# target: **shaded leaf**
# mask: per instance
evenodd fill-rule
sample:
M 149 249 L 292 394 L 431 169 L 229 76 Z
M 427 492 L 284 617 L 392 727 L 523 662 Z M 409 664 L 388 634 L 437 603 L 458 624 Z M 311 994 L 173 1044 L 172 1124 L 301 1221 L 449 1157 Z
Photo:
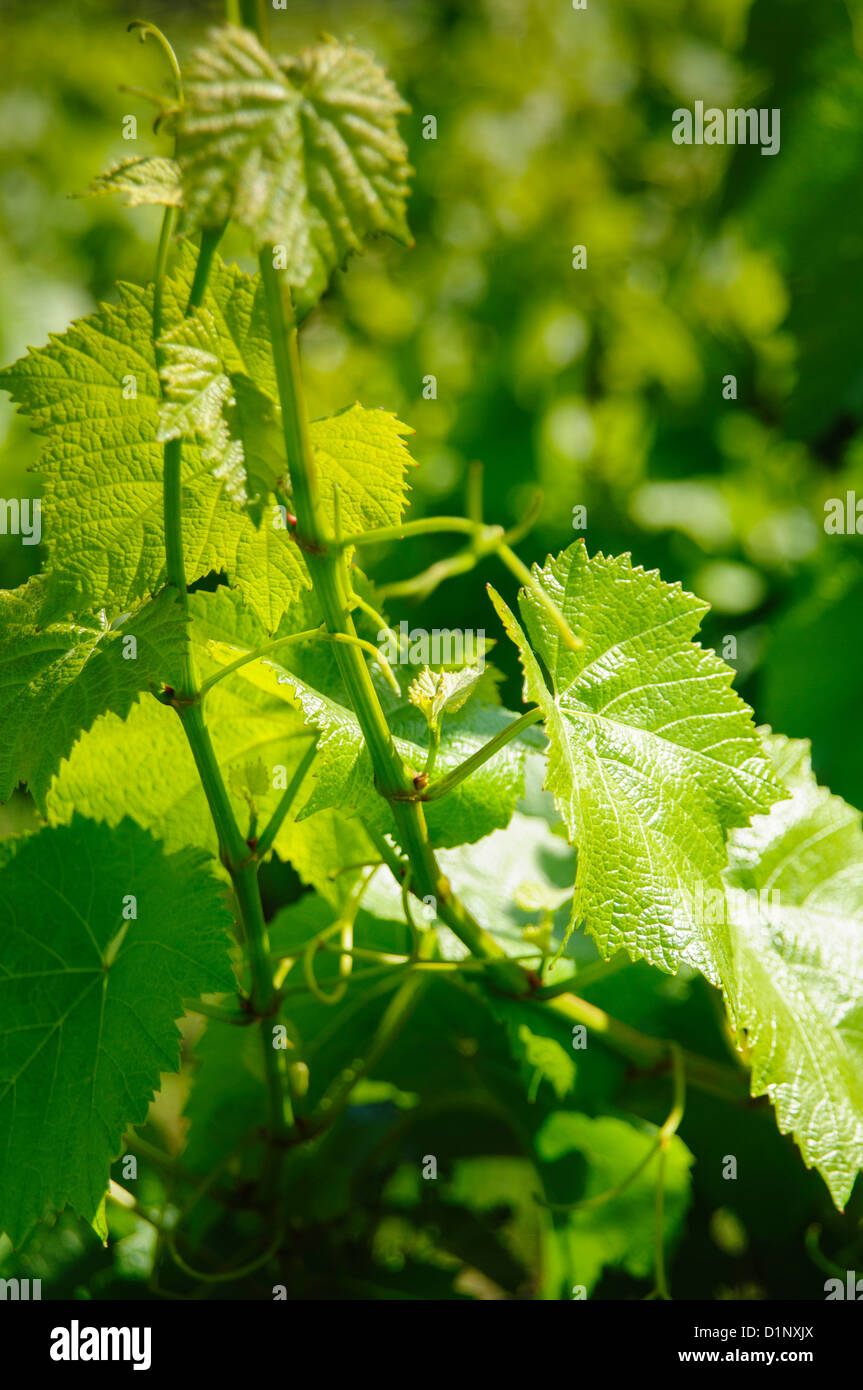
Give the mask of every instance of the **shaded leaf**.
M 41 810 L 51 778 L 78 738 L 106 710 L 125 718 L 141 692 L 174 681 L 185 649 L 186 635 L 183 613 L 176 594 L 168 591 L 111 624 L 104 613 L 79 612 L 73 617 L 56 615 L 49 584 L 39 575 L 18 590 L 0 593 L 0 687 L 3 697 L 0 707 L 0 799 L 6 799 L 20 780 L 26 782 Z
M 570 1298 L 573 1285 L 583 1285 L 590 1294 L 605 1267 L 620 1267 L 635 1278 L 649 1278 L 655 1267 L 655 1194 L 659 1176 L 659 1158 L 657 1153 L 633 1181 L 612 1199 L 585 1209 L 553 1214 L 549 1256 L 549 1296 Z M 550 1115 L 536 1139 L 537 1154 L 543 1165 L 546 1188 L 554 1201 L 588 1201 L 624 1183 L 644 1159 L 655 1142 L 655 1130 L 637 1128 L 623 1120 L 607 1116 L 592 1118 L 569 1111 Z M 667 1149 L 664 1180 L 663 1239 L 666 1246 L 677 1236 L 689 1205 L 692 1156 L 680 1137 L 674 1134 Z M 586 1164 L 583 1188 L 575 1197 L 554 1187 L 550 1166 L 575 1154 L 581 1155 Z
M 0 1226 L 17 1246 L 48 1207 L 58 1210 L 68 1203 L 86 1221 L 97 1216 L 125 1127 L 143 1122 L 161 1073 L 178 1069 L 181 1037 L 174 1021 L 182 1015 L 184 997 L 234 988 L 228 957 L 227 915 L 220 886 L 206 873 L 201 855 L 187 852 L 167 858 L 153 839 L 128 821 L 114 829 L 78 818 L 68 827 L 46 830 L 21 842 L 14 857 L 0 871 L 0 914 L 5 925 L 0 942 Z M 135 916 L 128 916 L 129 894 L 135 899 Z

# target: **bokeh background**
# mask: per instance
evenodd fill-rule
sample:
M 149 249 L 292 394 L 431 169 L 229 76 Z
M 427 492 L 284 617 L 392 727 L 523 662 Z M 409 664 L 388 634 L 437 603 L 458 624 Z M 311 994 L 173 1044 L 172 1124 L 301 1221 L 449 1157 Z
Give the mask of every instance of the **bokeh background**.
M 402 124 L 417 173 L 411 211 L 414 249 L 381 241 L 337 276 L 323 307 L 302 329 L 308 389 L 316 416 L 358 399 L 395 410 L 416 429 L 413 514 L 462 510 L 468 463 L 484 463 L 488 520 L 518 524 L 541 488 L 542 511 L 520 554 L 538 560 L 584 533 L 589 550 L 625 551 L 711 602 L 703 641 L 735 656 L 739 688 L 764 723 L 811 740 L 818 777 L 857 806 L 863 804 L 863 537 L 825 534 L 824 502 L 863 491 L 863 2 L 854 0 L 593 0 L 580 12 L 564 0 L 293 0 L 272 18 L 275 42 L 294 47 L 323 30 L 354 38 L 382 58 L 413 108 Z M 155 109 L 140 89 L 165 96 L 167 71 L 159 48 L 124 32 L 139 12 L 165 29 L 183 60 L 206 24 L 224 18 L 219 4 L 4 0 L 0 164 L 0 357 L 8 362 L 111 295 L 114 280 L 150 278 L 161 211 L 76 196 L 111 161 L 134 152 L 170 153 L 170 137 L 152 132 Z M 704 1176 L 680 1261 L 694 1296 L 812 1297 L 814 1226 L 841 1236 L 819 1180 L 805 1173 L 786 1141 L 760 1128 L 762 1186 L 732 1208 Z M 671 110 L 694 104 L 780 108 L 781 152 L 765 158 L 757 147 L 678 147 L 671 142 Z M 392 610 L 419 625 L 497 629 L 483 587 L 491 579 L 510 596 L 513 582 L 490 562 L 476 574 L 447 582 L 417 606 Z M 38 496 L 38 443 L 4 397 L 0 405 L 0 496 Z M 453 548 L 438 536 L 373 555 L 376 577 L 395 582 Z M 0 586 L 14 587 L 39 565 L 39 551 L 0 535 Z M 720 1142 L 739 1153 L 754 1145 L 734 1116 Z M 517 672 L 501 642 L 511 704 L 518 700 Z M 138 116 L 137 144 L 121 139 L 124 115 Z M 572 247 L 587 246 L 587 269 L 572 269 Z M 586 530 L 573 531 L 573 508 L 587 508 Z M 723 399 L 726 376 L 737 377 L 737 400 Z M 437 139 L 422 138 L 426 116 L 436 117 Z M 422 395 L 426 377 L 436 377 L 437 398 Z M 226 249 L 249 267 L 240 243 Z

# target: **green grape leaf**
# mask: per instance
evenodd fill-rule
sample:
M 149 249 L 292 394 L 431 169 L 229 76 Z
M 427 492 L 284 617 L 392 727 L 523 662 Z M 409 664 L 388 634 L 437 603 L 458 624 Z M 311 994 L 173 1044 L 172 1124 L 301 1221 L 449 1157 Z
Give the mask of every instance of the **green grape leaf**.
M 334 807 L 359 815 L 377 830 L 389 831 L 394 827 L 388 805 L 376 790 L 371 761 L 358 721 L 351 710 L 297 681 L 286 673 L 283 678 L 307 723 L 321 731 L 318 746 L 319 772 L 315 790 L 302 814 L 311 816 L 316 810 Z M 474 842 L 509 822 L 522 787 L 525 747 L 514 739 L 451 791 L 444 800 L 429 802 L 425 808 L 430 837 L 440 847 Z M 453 717 L 442 733 L 436 768 L 437 778 L 456 768 L 510 723 L 514 717 L 502 710 L 477 704 Z M 426 722 L 411 705 L 403 704 L 388 714 L 397 750 L 410 768 L 419 773 L 426 758 Z M 381 691 L 386 705 L 389 692 Z
M 783 795 L 767 764 L 748 708 L 731 688 L 732 670 L 692 640 L 708 605 L 631 563 L 629 556 L 590 558 L 580 541 L 533 573 L 584 645 L 576 652 L 568 649 L 547 611 L 528 590 L 518 598 L 528 635 L 496 593 L 494 603 L 523 660 L 525 697 L 543 708 L 550 746 L 547 783 L 579 853 L 571 924 L 583 922 L 607 958 L 620 949 L 673 973 L 685 961 L 717 985 L 729 972 L 728 944 L 724 921 L 713 925 L 698 906 L 711 894 L 723 898 L 722 872 L 728 861 L 724 834 Z M 548 686 L 537 658 L 541 658 L 552 684 Z
M 217 477 L 224 477 L 226 492 L 239 505 L 247 509 L 255 525 L 260 527 L 267 497 L 278 489 L 289 484 L 286 451 L 279 410 L 272 400 L 246 376 L 237 373 L 231 378 L 232 395 L 224 408 L 232 446 L 228 448 L 219 468 L 214 469 Z
M 570 1111 L 551 1114 L 535 1139 L 547 1196 L 557 1202 L 588 1201 L 625 1183 L 622 1190 L 611 1199 L 580 1210 L 554 1214 L 548 1261 L 551 1298 L 570 1297 L 573 1285 L 582 1285 L 590 1294 L 605 1267 L 620 1267 L 635 1278 L 649 1278 L 655 1267 L 655 1195 L 660 1175 L 658 1150 L 633 1180 L 626 1182 L 655 1146 L 656 1132 L 613 1117 L 590 1118 Z M 666 1151 L 663 1182 L 663 1243 L 667 1246 L 676 1238 L 689 1205 L 691 1154 L 679 1136 L 673 1135 Z M 574 1154 L 581 1155 L 587 1164 L 583 1191 L 575 1196 L 556 1186 L 552 1166 Z
M 201 856 L 189 852 L 167 857 L 151 837 L 127 821 L 115 829 L 78 818 L 68 827 L 47 830 L 24 840 L 0 872 L 0 1072 L 0 1226 L 18 1246 L 49 1207 L 57 1211 L 68 1204 L 86 1221 L 96 1218 L 125 1127 L 143 1122 L 161 1073 L 178 1069 L 181 1036 L 174 1021 L 183 1014 L 183 998 L 234 989 L 226 929 L 230 922 L 220 886 L 207 874 Z
M 247 509 L 256 527 L 260 525 L 267 499 L 287 477 L 286 451 L 277 409 L 271 398 L 242 371 L 228 372 L 223 357 L 233 355 L 234 344 L 221 334 L 213 314 L 202 308 L 167 333 L 160 342 L 162 357 L 161 376 L 165 397 L 160 413 L 159 440 L 198 437 L 204 460 L 211 465 L 215 477 L 224 481 L 226 494 L 238 505 Z
M 402 437 L 415 432 L 393 414 L 381 409 L 370 409 L 355 403 L 336 414 L 313 421 L 310 430 L 325 515 L 334 523 L 337 491 L 342 534 L 347 535 L 398 524 L 406 505 L 407 469 L 415 466 Z
M 40 575 L 16 591 L 0 591 L 0 686 L 4 692 L 0 713 L 0 800 L 6 800 L 19 781 L 26 782 L 39 808 L 43 810 L 50 779 L 79 737 L 102 712 L 110 710 L 124 718 L 142 691 L 175 681 L 186 644 L 186 625 L 176 593 L 167 591 L 110 624 L 105 614 L 79 613 L 72 617 L 56 615 L 50 587 Z
M 117 193 L 123 195 L 127 206 L 133 207 L 152 204 L 179 207 L 182 203 L 182 190 L 180 168 L 174 160 L 161 157 L 142 157 L 132 156 L 119 161 L 94 179 L 81 196 L 96 196 Z
M 270 775 L 261 758 L 241 765 L 234 765 L 229 775 L 229 784 L 232 791 L 246 800 L 252 802 L 266 795 L 270 787 Z
M 202 436 L 218 457 L 227 448 L 228 432 L 222 409 L 231 394 L 231 379 L 223 367 L 219 331 L 212 312 L 202 308 L 191 314 L 162 337 L 159 344 L 163 359 L 160 373 L 165 392 L 157 435 L 160 442 L 177 438 Z
M 731 1015 L 747 1048 L 753 1095 L 768 1095 L 775 1106 L 780 1131 L 792 1133 L 807 1164 L 820 1171 L 838 1208 L 844 1208 L 863 1163 L 863 836 L 860 813 L 816 783 L 810 767 L 809 743 L 771 735 L 765 739 L 775 772 L 792 796 L 730 836 L 727 898 L 733 965 L 727 991 Z
M 407 108 L 383 71 L 365 52 L 329 41 L 289 58 L 272 58 L 249 30 L 228 26 L 211 32 L 208 46 L 197 50 L 186 74 L 184 107 L 178 118 L 177 157 L 183 176 L 186 226 L 217 226 L 230 218 L 247 229 L 256 249 L 270 242 L 284 255 L 277 265 L 286 272 L 290 284 L 320 294 L 332 271 L 371 234 L 386 233 L 409 245 L 405 212 L 410 171 L 396 116 Z
M 77 583 L 94 604 L 119 609 L 159 589 L 164 576 L 163 445 L 157 440 L 161 395 L 152 336 L 152 291 L 120 284 L 117 305 L 106 305 L 0 373 L 0 385 L 13 393 L 46 441 L 39 467 L 46 479 L 42 511 L 51 566 L 60 576 Z M 188 583 L 213 570 L 224 569 L 270 631 L 275 628 L 283 612 L 309 583 L 305 564 L 276 507 L 259 528 L 235 504 L 193 441 L 183 447 L 183 539 Z M 269 386 L 273 371 L 258 281 L 215 260 L 204 305 L 217 326 L 221 349 L 229 370 Z M 164 285 L 164 315 L 167 324 L 181 321 L 192 281 L 194 259 L 189 251 Z

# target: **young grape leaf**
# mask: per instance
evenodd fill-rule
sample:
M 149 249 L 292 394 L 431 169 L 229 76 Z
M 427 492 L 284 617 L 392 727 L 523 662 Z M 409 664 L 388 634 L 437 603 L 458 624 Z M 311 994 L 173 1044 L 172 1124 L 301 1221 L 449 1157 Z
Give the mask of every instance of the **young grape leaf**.
M 161 394 L 152 337 L 152 291 L 120 284 L 117 305 L 106 305 L 0 373 L 0 385 L 12 392 L 46 442 L 39 468 L 46 477 L 43 512 L 51 566 L 61 576 L 76 582 L 95 604 L 120 609 L 159 589 L 164 574 L 163 447 L 157 439 Z M 187 580 L 191 582 L 212 570 L 226 570 L 270 631 L 309 581 L 302 557 L 276 509 L 258 531 L 249 517 L 239 511 L 193 441 L 183 446 L 183 534 Z M 216 261 L 204 306 L 213 316 L 231 369 L 267 381 L 269 349 L 255 280 Z M 191 282 L 194 260 L 188 253 L 164 285 L 164 315 L 169 324 L 181 320 Z
M 232 380 L 223 367 L 220 335 L 213 314 L 202 307 L 162 336 L 159 346 L 162 355 L 161 376 L 165 394 L 157 437 L 161 441 L 201 435 L 217 456 L 226 450 L 229 436 L 222 409 L 231 395 Z
M 214 469 L 215 476 L 224 479 L 226 492 L 236 504 L 247 509 L 255 525 L 260 527 L 268 497 L 279 489 L 289 487 L 288 466 L 279 410 L 272 400 L 245 375 L 236 374 L 231 378 L 232 394 L 224 408 L 230 443 L 219 463 Z
M 310 431 L 325 515 L 334 523 L 337 491 L 342 534 L 346 535 L 398 524 L 406 506 L 407 468 L 416 466 L 402 437 L 415 432 L 390 412 L 380 409 L 368 409 L 355 402 L 336 414 L 310 422 Z
M 321 698 L 337 719 L 341 710 L 349 724 L 344 762 L 335 768 L 338 780 L 332 787 L 333 749 L 328 746 L 326 757 L 317 756 L 311 795 L 299 815 L 312 817 L 332 807 L 352 816 L 358 813 L 354 798 L 342 796 L 341 779 L 361 759 L 359 792 L 364 814 L 376 828 L 393 828 L 386 804 L 374 789 L 372 776 L 358 723 L 350 710 L 333 644 L 320 640 L 314 632 L 284 649 L 245 664 L 237 675 L 263 695 L 290 703 L 305 717 L 295 697 L 290 694 L 292 684 L 308 690 L 310 699 Z M 490 825 L 506 823 L 507 811 L 501 807 L 501 797 L 511 810 L 518 795 L 526 747 L 521 741 L 502 750 L 510 759 L 497 757 L 489 765 L 495 775 L 485 786 L 475 777 L 456 789 L 447 800 L 452 834 L 475 838 L 475 831 L 486 834 L 486 814 Z M 224 667 L 260 644 L 260 637 L 228 610 L 232 597 L 223 589 L 216 622 L 209 625 L 208 655 Z M 378 691 L 395 734 L 411 741 L 402 745 L 409 758 L 425 760 L 428 736 L 425 721 L 403 696 L 396 696 L 388 686 Z M 501 729 L 512 717 L 498 706 L 475 703 L 476 731 L 488 731 L 464 744 L 462 717 L 455 717 L 444 741 L 446 758 L 464 758 Z M 322 616 L 313 595 L 300 600 L 283 619 L 276 635 L 278 639 L 321 626 Z M 358 591 L 379 607 L 379 599 L 363 575 L 354 568 L 351 581 Z M 374 639 L 377 622 L 360 611 L 357 615 L 358 631 Z M 436 826 L 444 823 L 437 806 L 430 802 L 428 810 Z M 417 667 L 406 666 L 402 685 L 407 686 Z
M 114 828 L 77 818 L 67 827 L 47 830 L 23 840 L 0 874 L 0 1073 L 0 1227 L 18 1247 L 48 1207 L 58 1210 L 69 1204 L 85 1221 L 96 1217 L 125 1128 L 143 1121 L 162 1072 L 178 1069 L 181 1037 L 174 1021 L 183 1014 L 182 999 L 234 989 L 223 891 L 206 872 L 202 856 L 189 852 L 166 857 L 155 840 L 128 821 Z
M 510 1030 L 510 1045 L 529 1086 L 529 1097 L 533 1098 L 540 1083 L 545 1080 L 550 1084 L 559 1101 L 563 1099 L 574 1089 L 576 1075 L 575 1063 L 558 1040 L 536 1031 L 528 1023 L 520 1023 Z
M 747 1047 L 753 1096 L 768 1094 L 775 1107 L 780 1131 L 793 1133 L 807 1164 L 820 1171 L 838 1208 L 844 1208 L 863 1163 L 863 833 L 860 813 L 816 783 L 811 770 L 808 743 L 771 735 L 765 739 L 774 770 L 792 796 L 753 820 L 751 826 L 733 831 L 729 839 L 728 911 L 733 967 L 727 990 L 730 1013 Z
M 39 808 L 44 811 L 45 797 L 52 776 L 77 740 L 99 715 L 109 710 L 124 718 L 142 691 L 176 681 L 186 642 L 185 620 L 176 593 L 165 591 L 136 610 L 109 622 L 105 613 L 78 612 L 72 617 L 56 615 L 50 586 L 43 576 L 35 576 L 17 591 L 0 591 L 0 686 L 4 695 L 0 711 L 0 800 L 6 800 L 19 781 L 26 782 Z
M 316 789 L 303 814 L 308 815 L 332 805 L 360 816 L 381 832 L 394 828 L 388 805 L 375 788 L 371 759 L 354 712 L 294 680 L 286 671 L 284 679 L 307 722 L 319 730 L 319 774 Z M 429 834 L 438 847 L 472 843 L 509 822 L 522 786 L 525 747 L 515 738 L 442 799 L 425 805 Z M 513 716 L 502 710 L 477 704 L 453 717 L 442 734 L 435 772 L 439 778 L 457 767 L 512 722 Z M 418 711 L 404 703 L 388 712 L 395 745 L 408 767 L 419 773 L 426 758 L 427 725 Z M 385 705 L 389 693 L 381 691 Z
M 281 617 L 311 586 L 302 556 L 288 529 L 285 514 L 267 496 L 286 471 L 282 434 L 276 423 L 276 385 L 266 308 L 260 276 L 249 277 L 235 265 L 227 265 L 216 256 L 211 270 L 208 291 L 200 312 L 211 326 L 211 347 L 231 385 L 231 403 L 224 408 L 230 442 L 222 458 L 211 452 L 206 429 L 202 439 L 186 440 L 183 452 L 200 447 L 201 464 L 212 471 L 215 486 L 221 487 L 219 520 L 235 544 L 234 559 L 221 562 L 234 586 L 270 632 L 276 628 Z M 182 317 L 194 274 L 194 255 L 187 251 L 165 289 L 165 303 L 170 305 L 169 319 L 177 326 L 164 336 L 182 341 L 182 334 L 193 318 Z M 184 488 L 184 509 L 189 505 Z M 230 558 L 231 541 L 225 550 Z
M 533 572 L 584 645 L 571 652 L 545 609 L 528 590 L 518 597 L 528 636 L 500 598 L 491 593 L 498 612 L 522 656 L 525 698 L 541 706 L 550 743 L 548 782 L 578 852 L 572 924 L 583 922 L 607 958 L 622 948 L 672 973 L 685 960 L 718 984 L 730 970 L 725 923 L 711 923 L 697 907 L 711 893 L 722 899 L 722 871 L 728 862 L 724 834 L 783 795 L 767 764 L 748 708 L 731 688 L 732 669 L 692 640 L 708 605 L 631 563 L 629 556 L 589 558 L 581 541 Z M 547 685 L 537 655 L 550 675 Z
M 174 160 L 161 157 L 143 157 L 133 156 L 124 159 L 113 165 L 101 175 L 97 176 L 81 196 L 95 196 L 117 193 L 123 195 L 127 206 L 133 207 L 152 204 L 179 207 L 182 203 L 182 190 L 180 168 Z
M 408 698 L 424 715 L 430 727 L 435 728 L 446 711 L 454 713 L 463 707 L 474 691 L 483 674 L 479 666 L 467 666 L 455 671 L 432 671 L 427 665 L 408 687 Z
M 177 158 L 182 171 L 187 227 L 216 226 L 230 218 L 248 229 L 256 249 L 273 242 L 283 253 L 288 282 L 319 296 L 334 269 L 371 234 L 387 233 L 409 245 L 405 212 L 410 172 L 396 117 L 407 108 L 381 68 L 365 52 L 329 41 L 289 58 L 273 59 L 249 30 L 228 26 L 211 32 L 208 46 L 197 50 L 186 75 L 184 107 L 178 119 Z

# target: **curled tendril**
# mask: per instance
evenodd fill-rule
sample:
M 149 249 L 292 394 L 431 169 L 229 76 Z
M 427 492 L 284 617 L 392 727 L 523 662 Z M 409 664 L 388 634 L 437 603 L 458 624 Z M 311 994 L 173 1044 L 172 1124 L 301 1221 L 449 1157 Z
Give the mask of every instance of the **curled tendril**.
M 846 1270 L 826 1256 L 820 1247 L 820 1240 L 822 1229 L 819 1224 L 813 1223 L 807 1229 L 805 1235 L 805 1247 L 808 1255 L 815 1265 L 823 1272 L 831 1276 L 840 1278 L 844 1283 L 846 1275 Z
M 223 1283 L 241 1280 L 263 1266 L 276 1254 L 283 1236 L 282 1230 L 279 1228 L 263 1252 L 244 1264 L 228 1270 L 210 1273 L 196 1269 L 188 1264 L 177 1248 L 175 1232 L 166 1233 L 166 1244 L 171 1257 L 179 1269 L 189 1277 L 204 1283 Z
M 180 105 L 184 100 L 182 75 L 179 63 L 174 50 L 168 39 L 158 26 L 148 20 L 136 19 L 127 24 L 127 32 L 139 31 L 140 42 L 145 42 L 148 35 L 152 35 L 165 53 L 169 61 L 177 90 Z
M 331 936 L 344 930 L 345 922 L 340 918 L 324 931 L 318 934 L 309 941 L 303 952 L 302 963 L 304 977 L 308 988 L 319 1002 L 329 1005 L 337 1004 L 343 998 L 348 986 L 347 978 L 342 977 L 331 992 L 325 991 L 318 982 L 314 970 L 314 958 L 317 952 Z

